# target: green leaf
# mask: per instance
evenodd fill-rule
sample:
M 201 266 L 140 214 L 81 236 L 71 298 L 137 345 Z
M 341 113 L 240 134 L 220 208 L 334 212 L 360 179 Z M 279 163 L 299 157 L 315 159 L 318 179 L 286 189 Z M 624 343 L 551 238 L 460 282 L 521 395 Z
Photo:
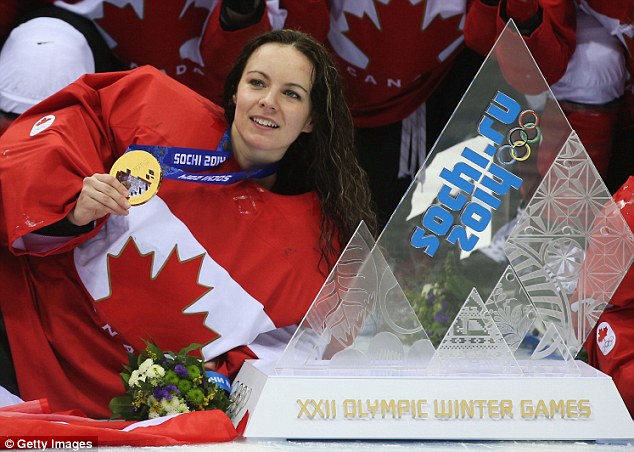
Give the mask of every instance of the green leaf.
M 198 343 L 193 343 L 188 346 L 183 348 L 179 351 L 178 355 L 183 356 L 189 355 L 191 352 L 200 349 L 203 345 Z
M 128 353 L 128 366 L 124 366 L 125 369 L 130 371 L 130 372 L 138 367 L 137 361 L 137 357 L 132 353 Z
M 115 397 L 110 401 L 109 406 L 110 410 L 112 413 L 111 419 L 122 418 L 128 419 L 127 418 L 133 412 L 132 399 L 129 395 L 124 395 Z

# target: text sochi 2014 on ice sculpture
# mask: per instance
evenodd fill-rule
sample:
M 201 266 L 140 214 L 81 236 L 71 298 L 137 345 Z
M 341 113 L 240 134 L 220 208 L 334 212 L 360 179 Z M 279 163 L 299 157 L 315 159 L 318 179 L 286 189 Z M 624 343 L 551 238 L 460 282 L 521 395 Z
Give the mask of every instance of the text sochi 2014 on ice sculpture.
M 634 425 L 610 378 L 575 358 L 632 262 L 634 251 L 633 235 L 581 143 L 565 117 L 513 22 L 509 21 L 381 235 L 375 240 L 361 223 L 275 366 L 256 361 L 247 362 L 234 382 L 232 416 L 236 424 L 248 414 L 245 436 L 296 438 L 585 439 L 634 438 Z M 565 422 L 565 428 L 553 428 L 556 422 Z

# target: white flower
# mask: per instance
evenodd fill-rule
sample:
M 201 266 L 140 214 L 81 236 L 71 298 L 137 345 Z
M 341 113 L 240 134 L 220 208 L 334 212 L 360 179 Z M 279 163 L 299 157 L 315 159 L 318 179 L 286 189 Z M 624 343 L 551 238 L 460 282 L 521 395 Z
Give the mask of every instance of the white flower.
M 137 386 L 135 387 L 140 387 L 140 381 L 141 381 L 145 382 L 146 378 L 146 375 L 139 372 L 139 370 L 133 370 L 131 374 L 128 383 L 129 386 L 132 387 Z
M 176 412 L 181 413 L 191 412 L 185 401 L 179 398 L 179 403 Z
M 147 358 L 144 362 L 140 364 L 138 369 L 140 374 L 146 374 L 149 369 L 154 363 L 152 359 L 151 358 Z
M 180 413 L 185 413 L 190 411 L 186 403 L 178 396 L 174 396 L 169 400 L 163 399 L 160 403 L 161 407 L 161 411 L 164 415 L 168 415 Z
M 161 366 L 157 364 L 152 364 L 148 369 L 146 373 L 147 375 L 150 379 L 154 379 L 161 378 L 165 376 L 165 369 Z
M 152 379 L 158 376 L 164 376 L 165 372 L 163 368 L 159 365 L 155 365 L 152 359 L 148 358 L 144 362 L 140 364 L 138 369 L 132 371 L 128 383 L 130 387 L 140 386 L 140 381 L 145 382 L 148 377 Z M 160 370 L 156 369 L 159 368 Z

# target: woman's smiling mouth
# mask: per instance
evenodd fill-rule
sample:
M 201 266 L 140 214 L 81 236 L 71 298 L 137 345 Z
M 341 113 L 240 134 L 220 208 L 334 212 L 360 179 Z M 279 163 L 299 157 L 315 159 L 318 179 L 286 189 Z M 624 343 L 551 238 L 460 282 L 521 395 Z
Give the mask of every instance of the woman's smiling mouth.
M 273 122 L 269 120 L 263 118 L 257 117 L 252 117 L 249 119 L 255 123 L 261 126 L 272 128 L 274 129 L 279 128 L 279 126 Z

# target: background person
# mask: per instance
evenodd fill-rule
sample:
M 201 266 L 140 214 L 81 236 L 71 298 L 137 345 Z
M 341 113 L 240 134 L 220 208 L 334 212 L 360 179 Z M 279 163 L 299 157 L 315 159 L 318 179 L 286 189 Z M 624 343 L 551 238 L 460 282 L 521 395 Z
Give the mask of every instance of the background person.
M 597 20 L 579 7 L 574 0 L 477 0 L 470 9 L 465 26 L 465 38 L 467 45 L 482 54 L 487 54 L 509 19 L 513 19 L 568 120 L 579 137 L 602 177 L 606 179 L 610 163 L 616 122 L 628 75 L 625 66 L 625 48 Z M 542 175 L 547 171 L 555 156 L 548 156 L 542 153 L 539 160 L 539 170 Z
M 50 6 L 37 8 L 33 6 L 16 19 L 0 51 L 0 136 L 18 115 L 50 95 L 56 92 L 86 73 L 114 71 L 121 68 L 92 22 L 74 13 Z
M 579 8 L 597 20 L 611 36 L 615 38 L 624 47 L 627 72 L 627 78 L 622 100 L 618 102 L 618 113 L 614 136 L 611 158 L 606 183 L 611 192 L 614 192 L 622 186 L 634 172 L 634 159 L 632 159 L 632 137 L 634 133 L 634 2 L 627 0 L 578 0 Z

